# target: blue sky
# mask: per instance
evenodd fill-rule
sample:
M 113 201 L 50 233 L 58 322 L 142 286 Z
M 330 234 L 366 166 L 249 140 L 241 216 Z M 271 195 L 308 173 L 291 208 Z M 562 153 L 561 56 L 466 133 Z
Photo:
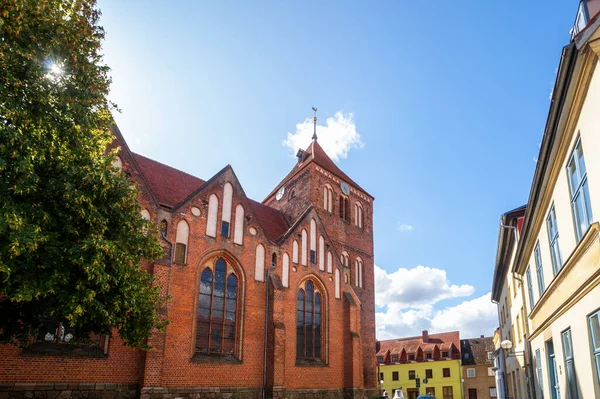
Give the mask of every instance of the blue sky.
M 198 1 L 178 2 L 101 0 L 102 22 L 107 34 L 103 50 L 113 78 L 111 97 L 123 111 L 114 117 L 132 150 L 206 179 L 230 163 L 249 196 L 261 201 L 293 166 L 293 152 L 284 142 L 296 144 L 306 139 L 306 119 L 312 116 L 311 106 L 319 107 L 320 142 L 331 141 L 326 148 L 344 171 L 375 197 L 374 228 L 379 338 L 409 335 L 426 328 L 432 331 L 459 329 L 463 336 L 491 335 L 497 322 L 488 298 L 493 272 L 500 214 L 526 203 L 562 46 L 567 44 L 577 8 L 577 1 L 387 1 L 373 2 L 343 1 L 264 2 Z

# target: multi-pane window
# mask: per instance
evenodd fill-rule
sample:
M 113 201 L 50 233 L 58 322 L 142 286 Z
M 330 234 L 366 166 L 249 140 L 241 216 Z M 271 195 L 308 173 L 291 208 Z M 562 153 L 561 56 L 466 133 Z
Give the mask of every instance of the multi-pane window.
M 397 371 L 393 371 L 392 374 L 392 380 L 394 381 L 398 381 L 399 379 L 399 372 Z
M 174 258 L 174 262 L 180 264 L 185 264 L 187 255 L 187 248 L 189 236 L 189 226 L 185 220 L 180 220 L 177 226 L 176 239 Z
M 68 325 L 68 323 L 60 322 L 52 316 L 43 318 L 32 348 L 40 343 L 49 344 L 57 344 L 69 346 L 77 346 L 79 353 L 92 355 L 105 353 L 108 336 L 104 335 L 99 335 L 92 333 L 84 335 L 78 335 L 76 330 Z
M 381 364 L 384 363 L 384 357 L 380 356 L 378 356 L 377 359 L 377 363 Z
M 410 361 L 414 361 L 415 359 L 415 355 L 408 355 L 408 360 Z
M 391 360 L 391 362 L 397 362 L 399 361 L 398 356 L 399 355 L 392 355 Z
M 452 386 L 447 386 L 443 387 L 443 399 L 453 399 L 453 391 Z
M 426 395 L 434 396 L 435 398 L 435 388 L 433 387 L 426 387 Z
M 446 358 L 449 357 L 449 352 L 447 351 L 443 351 L 442 353 L 442 357 Z
M 229 266 L 223 258 L 217 257 L 214 263 L 206 267 L 201 274 L 197 316 L 196 341 L 196 351 L 200 353 L 213 354 L 235 354 L 238 312 L 238 279 L 231 266 Z
M 443 377 L 447 378 L 450 377 L 450 368 L 443 368 Z
M 571 197 L 571 203 L 574 219 L 577 238 L 580 241 L 592 221 L 592 212 L 590 202 L 586 167 L 580 138 L 576 144 L 567 166 L 567 172 Z
M 531 276 L 531 271 L 529 265 L 526 271 L 528 293 L 530 305 L 531 310 L 535 305 L 534 299 L 533 284 Z
M 539 295 L 541 296 L 543 293 L 545 289 L 544 278 L 542 264 L 541 254 L 540 249 L 539 242 L 537 242 L 535 248 L 534 252 L 536 268 Z
M 594 356 L 597 370 L 597 376 L 600 381 L 600 311 L 598 311 L 590 316 L 589 319 L 590 328 L 592 340 L 592 344 L 593 356 Z
M 426 369 L 426 378 L 433 378 L 433 374 L 432 369 Z
M 540 349 L 536 349 L 535 354 L 535 358 L 537 373 L 539 387 L 539 391 L 541 392 L 543 397 L 543 379 L 542 368 L 541 357 L 541 353 Z
M 221 232 L 221 236 L 225 237 L 229 237 L 229 235 L 230 223 L 226 221 L 222 221 Z
M 497 397 L 497 394 L 496 387 L 489 387 L 489 396 L 492 397 Z
M 432 359 L 432 353 L 428 352 L 427 354 L 426 352 L 426 359 Z
M 475 378 L 476 376 L 476 370 L 473 368 L 468 368 L 467 371 L 467 378 Z
M 299 288 L 297 296 L 297 324 L 296 355 L 297 359 L 322 359 L 322 314 L 323 314 L 321 293 L 318 292 L 311 281 L 307 281 L 304 285 L 304 288 Z
M 569 329 L 562 333 L 563 355 L 564 355 L 565 367 L 567 383 L 567 389 L 570 395 L 567 397 L 574 399 L 579 399 L 579 394 L 573 354 L 571 334 L 571 330 Z
M 547 225 L 548 237 L 550 245 L 551 258 L 552 262 L 553 270 L 555 275 L 559 272 L 563 265 L 562 260 L 558 239 L 559 236 L 554 205 L 551 208 L 547 218 Z
M 410 380 L 414 380 L 416 377 L 416 375 L 415 370 L 409 370 L 409 378 Z

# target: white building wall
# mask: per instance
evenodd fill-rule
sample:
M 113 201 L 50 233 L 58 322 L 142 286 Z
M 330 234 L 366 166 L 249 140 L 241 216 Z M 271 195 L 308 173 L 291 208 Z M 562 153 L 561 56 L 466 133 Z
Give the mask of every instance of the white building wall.
M 565 158 L 561 160 L 560 170 L 552 194 L 552 200 L 543 212 L 544 221 L 536 235 L 539 241 L 543 266 L 544 280 L 546 291 L 555 277 L 552 264 L 546 221 L 550 208 L 554 204 L 558 228 L 561 257 L 564 264 L 576 248 L 578 244 L 571 202 L 571 197 L 566 167 L 578 139 L 580 138 L 586 165 L 589 193 L 589 197 L 592 210 L 592 223 L 599 220 L 600 214 L 600 158 L 597 154 L 600 147 L 600 75 L 596 64 L 596 71 L 593 76 L 574 132 L 565 132 L 572 135 Z M 596 287 L 580 299 L 562 315 L 555 320 L 540 334 L 532 340 L 532 354 L 539 348 L 542 356 L 544 398 L 552 398 L 550 390 L 550 378 L 546 343 L 552 338 L 556 359 L 559 367 L 558 380 L 562 399 L 568 396 L 561 333 L 567 329 L 571 329 L 575 365 L 581 398 L 600 398 L 600 386 L 595 364 L 592 354 L 591 340 L 587 316 L 600 308 L 600 286 Z M 541 294 L 537 288 L 537 277 L 534 251 L 529 256 L 529 265 L 533 282 L 535 303 L 538 303 Z M 548 292 L 549 295 L 564 295 L 560 292 Z M 585 283 L 587 277 L 580 280 L 581 285 Z M 597 265 L 600 269 L 600 259 L 596 259 Z

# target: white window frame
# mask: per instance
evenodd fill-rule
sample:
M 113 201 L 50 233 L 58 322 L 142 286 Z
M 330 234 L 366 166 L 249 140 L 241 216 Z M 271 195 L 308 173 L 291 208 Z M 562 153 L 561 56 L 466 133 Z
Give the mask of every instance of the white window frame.
M 551 207 L 546 220 L 548 236 L 549 243 L 552 263 L 554 274 L 555 276 L 560 271 L 563 265 L 561 253 L 559 243 L 558 241 L 559 235 L 556 216 L 554 204 Z
M 535 300 L 534 295 L 533 284 L 531 274 L 531 269 L 529 265 L 528 266 L 526 271 L 527 283 L 528 293 L 530 305 L 530 311 L 535 305 Z
M 566 169 L 570 192 L 570 196 L 573 219 L 577 241 L 581 240 L 587 229 L 592 222 L 593 218 L 591 207 L 587 177 L 587 171 L 581 143 L 581 138 L 578 138 L 574 147 L 571 155 L 567 164 Z M 570 171 L 571 165 L 575 166 L 575 181 L 571 175 Z M 581 221 L 580 216 L 583 218 Z M 582 202 L 579 202 L 580 198 Z
M 599 384 L 600 382 L 600 328 L 596 331 L 592 325 L 592 320 L 595 316 L 600 325 L 600 310 L 597 311 L 590 315 L 588 319 L 588 324 L 589 324 L 591 340 L 592 350 L 592 355 L 595 359 L 597 373 L 596 377 L 597 377 Z
M 543 271 L 543 266 L 541 257 L 541 253 L 539 241 L 536 244 L 534 251 L 534 255 L 536 266 L 536 270 L 538 286 L 539 294 L 541 298 L 545 290 L 544 276 Z
M 476 378 L 476 372 L 475 368 L 467 368 L 467 378 Z

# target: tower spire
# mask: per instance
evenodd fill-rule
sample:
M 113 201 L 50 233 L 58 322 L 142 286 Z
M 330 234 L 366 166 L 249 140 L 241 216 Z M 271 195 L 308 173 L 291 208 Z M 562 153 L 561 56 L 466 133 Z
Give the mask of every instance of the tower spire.
M 317 140 L 316 125 L 317 119 L 316 112 L 317 114 L 317 109 L 316 107 L 312 107 L 312 111 L 313 110 L 315 114 L 314 115 L 314 120 L 313 118 L 314 124 L 314 133 L 312 137 L 312 140 L 316 141 Z

